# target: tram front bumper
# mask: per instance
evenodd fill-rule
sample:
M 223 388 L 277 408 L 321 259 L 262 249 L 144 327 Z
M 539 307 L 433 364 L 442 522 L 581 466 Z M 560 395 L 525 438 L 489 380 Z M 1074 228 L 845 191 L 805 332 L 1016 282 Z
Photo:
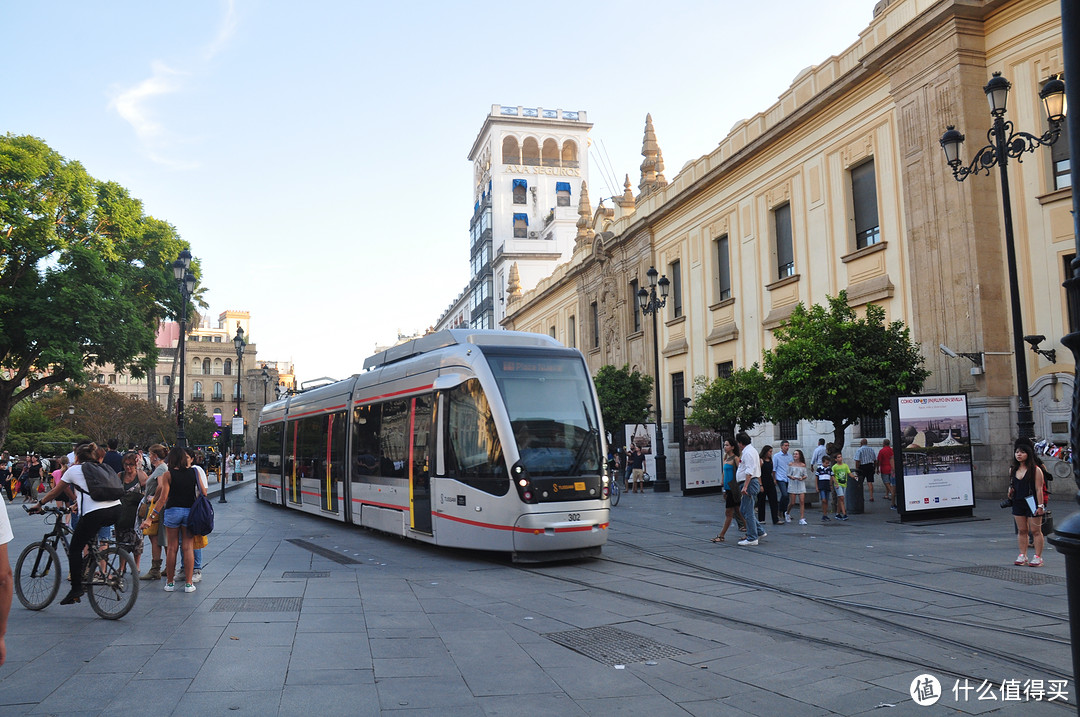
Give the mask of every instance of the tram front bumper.
M 524 514 L 518 519 L 514 529 L 514 548 L 516 552 L 573 550 L 585 547 L 601 546 L 606 543 L 610 513 L 607 508 L 577 511 L 565 509 L 553 512 Z

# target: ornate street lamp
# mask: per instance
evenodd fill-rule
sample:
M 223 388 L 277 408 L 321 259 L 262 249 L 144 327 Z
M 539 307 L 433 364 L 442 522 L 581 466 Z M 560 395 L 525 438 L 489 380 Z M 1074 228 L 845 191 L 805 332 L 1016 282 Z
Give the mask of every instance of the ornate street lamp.
M 1004 119 L 1011 83 L 996 72 L 983 89 L 988 101 L 993 124 L 987 135 L 989 143 L 978 151 L 970 164 L 965 167 L 960 156 L 960 149 L 965 137 L 950 124 L 939 142 L 956 181 L 964 181 L 968 176 L 984 172 L 988 175 L 994 166 L 999 167 L 1009 281 L 1014 357 L 1018 400 L 1017 423 L 1019 437 L 1030 438 L 1034 437 L 1034 422 L 1030 402 L 1024 342 L 1011 204 L 1007 167 L 1010 156 L 1020 162 L 1024 153 L 1034 151 L 1037 147 L 1052 145 L 1061 135 L 1061 123 L 1065 117 L 1065 84 L 1055 75 L 1047 82 L 1040 94 L 1050 126 L 1049 130 L 1039 137 L 1015 129 L 1013 123 Z
M 670 487 L 666 473 L 666 461 L 662 423 L 660 389 L 659 340 L 657 320 L 657 314 L 666 304 L 670 283 L 666 276 L 659 276 L 654 266 L 647 271 L 649 289 L 641 288 L 638 292 L 638 302 L 643 315 L 651 316 L 654 336 L 654 369 L 656 416 L 656 447 L 654 492 L 670 492 Z
M 75 412 L 75 408 L 74 405 L 69 405 L 67 410 L 71 421 L 71 427 L 73 434 L 75 429 L 75 420 L 74 416 Z
M 190 271 L 192 255 L 186 248 L 181 251 L 177 260 L 172 263 L 174 276 L 181 294 L 180 333 L 178 342 L 180 373 L 179 395 L 177 403 L 177 446 L 186 448 L 187 442 L 185 428 L 184 402 L 186 364 L 185 351 L 187 307 L 195 287 L 195 277 Z
M 264 388 L 263 405 L 267 404 L 267 393 L 268 385 L 271 380 L 271 375 L 268 369 L 267 365 L 263 364 L 261 377 L 264 384 Z

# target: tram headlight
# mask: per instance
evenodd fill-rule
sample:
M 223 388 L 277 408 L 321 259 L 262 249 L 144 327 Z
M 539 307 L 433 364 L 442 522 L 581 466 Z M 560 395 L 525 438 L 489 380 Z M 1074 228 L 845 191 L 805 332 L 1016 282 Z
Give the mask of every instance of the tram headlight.
M 521 499 L 525 502 L 532 503 L 537 501 L 532 489 L 530 477 L 528 471 L 520 461 L 513 465 L 510 472 L 517 486 Z

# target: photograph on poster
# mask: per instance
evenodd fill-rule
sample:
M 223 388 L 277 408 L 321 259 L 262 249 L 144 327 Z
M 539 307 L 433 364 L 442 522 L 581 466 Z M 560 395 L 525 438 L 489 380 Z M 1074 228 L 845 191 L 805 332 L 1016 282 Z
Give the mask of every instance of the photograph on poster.
M 698 426 L 687 424 L 684 429 L 685 459 L 684 457 L 686 475 L 685 486 L 686 490 L 719 486 L 722 482 L 723 472 L 723 437 L 720 432 Z
M 966 395 L 955 395 L 898 397 L 899 434 L 897 442 L 902 453 L 904 510 L 915 511 L 946 508 L 969 507 L 974 505 L 970 435 Z
M 652 448 L 655 438 L 655 424 L 642 424 L 625 425 L 627 446 L 636 445 L 646 456 L 645 470 L 650 479 L 655 476 L 655 459 Z

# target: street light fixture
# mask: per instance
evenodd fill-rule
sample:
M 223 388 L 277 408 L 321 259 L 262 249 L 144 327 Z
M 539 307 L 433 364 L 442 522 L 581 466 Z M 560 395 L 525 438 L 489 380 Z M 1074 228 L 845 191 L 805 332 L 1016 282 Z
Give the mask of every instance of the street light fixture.
M 267 393 L 268 385 L 271 380 L 271 375 L 268 369 L 267 365 L 263 364 L 261 377 L 264 384 L 264 388 L 263 405 L 267 404 Z
M 960 149 L 965 137 L 953 125 L 948 126 L 940 141 L 948 165 L 957 181 L 964 181 L 968 176 L 984 172 L 988 175 L 994 166 L 999 166 L 1009 282 L 1014 356 L 1018 400 L 1017 423 L 1019 437 L 1034 438 L 1034 423 L 1029 394 L 1019 287 L 1007 166 L 1010 157 L 1020 162 L 1024 153 L 1034 151 L 1037 147 L 1052 145 L 1061 135 L 1061 123 L 1065 117 L 1065 84 L 1055 75 L 1046 82 L 1040 94 L 1050 127 L 1047 132 L 1039 136 L 1016 130 L 1012 122 L 1004 119 L 1011 83 L 995 71 L 984 89 L 994 122 L 987 134 L 989 144 L 978 150 L 970 164 L 965 167 L 960 156 Z
M 185 430 L 184 400 L 186 364 L 185 351 L 187 307 L 195 287 L 195 277 L 190 271 L 190 267 L 192 256 L 189 250 L 185 248 L 180 253 L 177 260 L 172 263 L 174 277 L 180 290 L 181 300 L 179 347 L 180 380 L 179 389 L 179 397 L 177 403 L 177 446 L 186 447 L 187 442 Z
M 647 273 L 649 289 L 641 288 L 637 294 L 639 306 L 644 315 L 651 316 L 654 336 L 654 369 L 656 416 L 656 443 L 654 492 L 670 492 L 670 487 L 666 472 L 666 462 L 662 424 L 660 388 L 659 341 L 657 318 L 657 312 L 665 306 L 669 291 L 670 283 L 666 276 L 658 276 L 657 270 L 651 266 Z
M 74 416 L 75 412 L 75 408 L 74 405 L 69 405 L 67 410 L 71 421 L 71 427 L 73 434 L 75 429 L 75 420 Z

